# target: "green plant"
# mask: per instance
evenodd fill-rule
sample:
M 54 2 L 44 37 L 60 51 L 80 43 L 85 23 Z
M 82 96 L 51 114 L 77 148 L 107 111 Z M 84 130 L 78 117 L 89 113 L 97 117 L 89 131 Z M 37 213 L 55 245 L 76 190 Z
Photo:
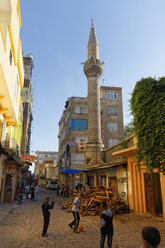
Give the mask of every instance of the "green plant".
M 139 167 L 142 160 L 147 167 L 147 169 L 151 174 L 154 168 L 157 168 L 165 174 L 165 77 L 160 78 L 156 80 L 156 79 L 150 77 L 148 78 L 142 79 L 136 83 L 135 88 L 134 88 L 130 102 L 131 108 L 131 112 L 134 118 L 133 123 L 137 137 L 137 160 Z
M 134 133 L 134 126 L 132 120 L 131 122 L 124 126 L 124 136 L 127 137 Z
M 123 149 L 129 148 L 128 147 L 128 140 L 126 140 L 122 142 L 121 145 Z

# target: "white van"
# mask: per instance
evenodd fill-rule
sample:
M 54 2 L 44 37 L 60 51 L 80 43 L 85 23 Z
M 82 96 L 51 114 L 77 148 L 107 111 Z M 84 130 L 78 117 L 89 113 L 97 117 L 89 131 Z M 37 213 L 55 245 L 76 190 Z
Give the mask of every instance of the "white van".
M 57 188 L 57 181 L 48 181 L 46 187 L 48 189 L 52 189 L 56 190 Z

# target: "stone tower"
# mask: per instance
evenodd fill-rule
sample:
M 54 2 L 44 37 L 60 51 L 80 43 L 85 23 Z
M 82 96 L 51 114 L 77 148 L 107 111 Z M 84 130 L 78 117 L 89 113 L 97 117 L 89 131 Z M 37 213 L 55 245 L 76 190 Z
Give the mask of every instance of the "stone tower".
M 91 28 L 90 33 L 88 44 L 88 59 L 84 64 L 84 72 L 88 80 L 88 141 L 86 145 L 85 154 L 85 162 L 86 166 L 89 166 L 98 164 L 103 163 L 101 156 L 101 152 L 103 147 L 101 140 L 101 131 L 100 108 L 100 84 L 99 86 L 100 77 L 103 71 L 103 64 L 104 63 L 99 60 L 99 49 L 96 34 L 94 25 L 92 20 Z

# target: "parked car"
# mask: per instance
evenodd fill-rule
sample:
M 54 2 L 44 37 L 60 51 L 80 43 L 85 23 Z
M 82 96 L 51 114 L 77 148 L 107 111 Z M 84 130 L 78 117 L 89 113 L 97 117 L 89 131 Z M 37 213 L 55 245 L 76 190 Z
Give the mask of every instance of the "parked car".
M 52 189 L 56 190 L 57 188 L 57 181 L 48 181 L 46 187 L 48 189 Z

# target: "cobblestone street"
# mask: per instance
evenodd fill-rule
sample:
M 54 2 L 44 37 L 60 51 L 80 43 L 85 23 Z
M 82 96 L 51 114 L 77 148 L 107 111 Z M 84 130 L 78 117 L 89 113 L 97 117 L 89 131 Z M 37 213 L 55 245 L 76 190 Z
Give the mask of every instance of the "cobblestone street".
M 81 217 L 81 223 L 84 227 L 84 231 L 79 234 L 74 234 L 70 228 L 69 230 L 68 224 L 72 219 L 72 214 L 62 210 L 62 202 L 70 200 L 55 197 L 55 192 L 51 191 L 41 190 L 38 201 L 24 200 L 23 204 L 18 207 L 14 208 L 14 212 L 7 215 L 0 225 L 0 248 L 29 248 L 36 247 L 59 248 L 80 248 L 90 248 L 99 247 L 100 232 L 98 226 L 99 220 L 99 216 L 93 216 Z M 140 248 L 141 244 L 141 230 L 144 225 L 154 225 L 160 230 L 162 239 L 161 248 L 165 248 L 165 223 L 162 218 L 152 218 L 151 216 L 147 216 L 134 214 L 115 215 L 114 219 L 114 229 L 113 248 Z M 48 195 L 55 200 L 55 206 L 51 213 L 51 217 L 48 232 L 49 237 L 45 238 L 41 237 L 43 222 L 41 207 L 42 202 L 45 195 Z

